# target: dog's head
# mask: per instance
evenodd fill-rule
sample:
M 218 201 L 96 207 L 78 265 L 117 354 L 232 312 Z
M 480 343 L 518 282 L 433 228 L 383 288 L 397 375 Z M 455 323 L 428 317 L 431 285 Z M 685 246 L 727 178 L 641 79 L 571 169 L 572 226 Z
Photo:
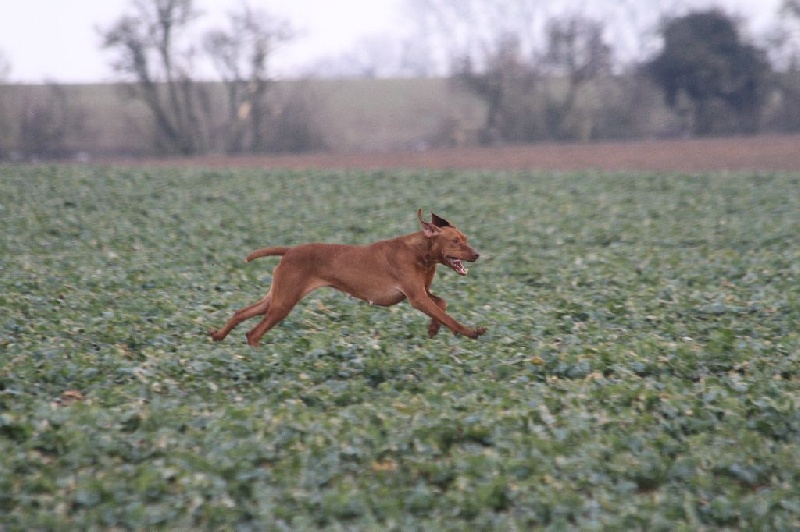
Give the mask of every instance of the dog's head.
M 422 219 L 422 209 L 418 209 L 418 217 L 421 224 L 423 234 L 426 238 L 431 239 L 431 249 L 435 259 L 442 264 L 448 266 L 460 275 L 466 275 L 468 271 L 464 266 L 462 261 L 475 262 L 479 257 L 479 253 L 467 243 L 467 237 L 452 224 L 446 220 L 432 213 L 431 214 L 432 220 L 428 222 Z

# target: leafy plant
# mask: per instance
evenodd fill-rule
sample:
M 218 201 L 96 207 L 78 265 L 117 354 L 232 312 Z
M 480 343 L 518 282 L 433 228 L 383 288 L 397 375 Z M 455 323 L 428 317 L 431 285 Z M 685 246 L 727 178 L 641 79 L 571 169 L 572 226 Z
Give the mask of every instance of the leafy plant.
M 635 175 L 456 172 L 280 172 L 53 166 L 3 167 L 0 200 L 4 226 L 0 259 L 0 528 L 415 528 L 797 528 L 800 524 L 800 395 L 799 182 L 797 175 Z M 442 272 L 434 287 L 465 322 L 490 327 L 478 342 L 443 334 L 429 341 L 424 317 L 407 305 L 377 309 L 332 292 L 314 292 L 254 350 L 245 346 L 242 331 L 215 345 L 204 333 L 267 289 L 271 264 L 243 264 L 243 256 L 256 247 L 320 240 L 362 243 L 417 230 L 416 208 L 439 211 L 460 226 L 483 255 L 465 279 Z

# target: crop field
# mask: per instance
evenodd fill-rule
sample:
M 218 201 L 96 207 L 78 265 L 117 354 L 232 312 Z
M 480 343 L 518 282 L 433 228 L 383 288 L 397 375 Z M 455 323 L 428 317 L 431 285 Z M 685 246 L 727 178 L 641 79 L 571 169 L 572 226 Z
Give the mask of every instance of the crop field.
M 608 530 L 799 529 L 800 513 L 800 173 L 530 172 L 458 170 L 348 171 L 54 165 L 0 168 L 0 510 L 0 529 L 394 529 L 491 530 L 543 528 Z M 205 333 L 266 293 L 275 257 L 244 264 L 245 255 L 258 247 L 318 241 L 365 243 L 416 231 L 419 206 L 453 221 L 483 254 L 465 278 L 441 267 L 432 291 L 448 300 L 448 312 L 468 326 L 488 326 L 488 334 L 475 341 L 447 334 L 426 338 L 427 318 L 406 303 L 387 309 L 369 306 L 330 289 L 313 292 L 253 350 L 243 342 L 249 321 L 217 345 Z

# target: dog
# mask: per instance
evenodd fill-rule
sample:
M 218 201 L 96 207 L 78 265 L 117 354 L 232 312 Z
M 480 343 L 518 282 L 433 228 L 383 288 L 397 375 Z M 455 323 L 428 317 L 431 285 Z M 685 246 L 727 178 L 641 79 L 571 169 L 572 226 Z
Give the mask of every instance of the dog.
M 363 246 L 339 244 L 310 243 L 292 247 L 270 247 L 257 250 L 247 255 L 246 262 L 269 256 L 283 256 L 273 273 L 272 284 L 266 296 L 256 303 L 236 311 L 222 329 L 208 331 L 213 341 L 221 341 L 241 322 L 259 315 L 263 316 L 260 322 L 245 335 L 249 346 L 257 347 L 262 336 L 286 317 L 294 306 L 305 296 L 318 288 L 331 287 L 374 305 L 391 306 L 408 299 L 411 305 L 431 318 L 428 328 L 429 337 L 435 336 L 443 324 L 455 334 L 475 339 L 487 332 L 485 327 L 468 328 L 446 314 L 446 301 L 430 292 L 437 265 L 443 264 L 464 277 L 468 272 L 463 263 L 476 261 L 480 254 L 468 244 L 466 236 L 448 221 L 432 213 L 430 223 L 422 219 L 422 208 L 416 214 L 422 226 L 421 231 Z

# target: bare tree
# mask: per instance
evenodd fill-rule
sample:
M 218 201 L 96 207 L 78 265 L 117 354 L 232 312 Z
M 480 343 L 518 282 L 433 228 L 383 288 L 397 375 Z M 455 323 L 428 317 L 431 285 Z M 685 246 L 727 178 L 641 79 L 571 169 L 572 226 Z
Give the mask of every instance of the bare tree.
M 11 65 L 4 53 L 0 49 L 0 82 L 4 82 L 7 78 L 10 73 L 11 69 Z
M 266 98 L 270 81 L 268 74 L 268 60 L 277 46 L 290 40 L 293 33 L 286 22 L 271 20 L 265 13 L 255 11 L 244 4 L 240 11 L 231 13 L 229 17 L 229 27 L 208 32 L 203 42 L 204 49 L 210 57 L 225 86 L 227 115 L 227 120 L 224 126 L 225 149 L 226 153 L 261 152 L 267 150 L 264 123 L 269 114 L 268 103 Z
M 542 60 L 542 66 L 549 77 L 563 80 L 565 86 L 561 97 L 549 95 L 548 102 L 551 133 L 557 138 L 574 138 L 584 136 L 571 125 L 581 91 L 588 85 L 611 73 L 612 59 L 612 49 L 604 40 L 604 26 L 601 22 L 578 15 L 549 20 L 546 28 L 547 42 L 546 52 Z
M 800 71 L 800 0 L 784 0 L 782 5 L 780 11 L 785 16 L 780 18 L 783 25 L 780 45 L 786 49 L 785 54 L 789 56 L 785 62 L 786 69 L 790 71 Z
M 478 136 L 485 142 L 509 141 L 520 142 L 542 139 L 589 139 L 603 136 L 599 125 L 626 122 L 625 128 L 613 128 L 614 136 L 634 134 L 636 127 L 621 114 L 627 108 L 640 119 L 643 130 L 652 131 L 648 112 L 630 107 L 652 101 L 644 94 L 654 88 L 637 67 L 657 52 L 661 45 L 660 24 L 671 15 L 689 12 L 698 5 L 713 0 L 653 0 L 649 2 L 630 0 L 506 0 L 407 0 L 416 40 L 427 43 L 431 71 L 452 74 L 460 86 L 479 96 L 486 105 L 486 121 Z M 633 102 L 622 93 L 632 89 L 641 96 Z M 784 0 L 794 6 L 799 0 Z
M 542 51 L 526 49 L 522 38 L 516 33 L 501 35 L 493 51 L 476 57 L 466 56 L 455 70 L 455 77 L 462 82 L 463 86 L 481 98 L 487 106 L 486 122 L 478 138 L 484 143 L 509 142 L 526 142 L 545 139 L 566 139 L 583 138 L 591 134 L 592 127 L 585 128 L 577 117 L 580 93 L 585 87 L 611 72 L 611 50 L 603 38 L 603 24 L 580 16 L 550 19 L 545 27 L 547 39 Z
M 411 38 L 414 42 L 424 42 L 429 64 L 426 70 L 445 74 L 451 72 L 454 66 L 461 66 L 465 58 L 470 58 L 473 69 L 482 69 L 486 60 L 504 46 L 503 41 L 513 36 L 520 53 L 527 61 L 535 49 L 534 42 L 537 27 L 541 26 L 543 14 L 542 3 L 535 0 L 517 0 L 501 2 L 490 0 L 407 0 L 415 32 Z
M 240 9 L 229 14 L 227 27 L 210 31 L 201 37 L 195 24 L 201 14 L 195 9 L 193 0 L 132 0 L 133 13 L 124 16 L 102 34 L 104 47 L 117 52 L 114 68 L 122 75 L 134 81 L 134 95 L 145 103 L 153 116 L 159 149 L 164 152 L 191 155 L 213 150 L 228 153 L 268 151 L 269 116 L 276 111 L 270 108 L 267 96 L 270 86 L 268 63 L 276 47 L 290 39 L 292 34 L 286 23 L 274 20 L 242 3 Z M 220 94 L 219 85 L 198 80 L 196 63 L 203 59 L 210 60 L 221 80 L 224 95 Z
M 697 0 L 652 0 L 645 2 L 634 0 L 528 0 L 406 0 L 409 23 L 409 41 L 426 44 L 422 48 L 427 51 L 428 71 L 447 75 L 453 64 L 467 55 L 476 59 L 495 49 L 499 38 L 515 34 L 525 58 L 533 59 L 547 46 L 548 26 L 552 20 L 589 19 L 603 24 L 603 33 L 607 42 L 614 43 L 616 68 L 638 62 L 657 49 L 659 40 L 657 26 L 667 13 L 683 12 Z
M 784 33 L 783 37 L 784 41 L 782 44 L 787 50 L 788 59 L 785 63 L 786 70 L 792 74 L 797 74 L 800 70 L 800 0 L 784 0 L 780 12 L 786 16 L 781 19 L 784 24 Z
M 191 47 L 179 48 L 178 41 L 181 35 L 199 15 L 192 0 L 133 0 L 132 4 L 134 12 L 123 16 L 109 28 L 101 31 L 104 48 L 118 52 L 113 65 L 116 71 L 135 82 L 134 95 L 145 103 L 152 114 L 155 122 L 158 145 L 163 152 L 190 155 L 204 151 L 207 141 L 203 136 L 204 129 L 201 125 L 201 109 L 208 107 L 208 97 L 193 80 L 191 59 L 195 53 Z
M 0 159 L 4 159 L 7 155 L 10 133 L 10 128 L 5 99 L 5 91 L 2 83 L 6 81 L 11 69 L 11 66 L 4 53 L 0 50 Z
M 541 90 L 542 79 L 538 72 L 524 57 L 521 51 L 521 43 L 515 36 L 510 35 L 499 42 L 495 51 L 483 59 L 481 67 L 476 67 L 472 58 L 468 56 L 463 59 L 461 65 L 455 69 L 455 81 L 478 96 L 486 106 L 486 116 L 484 125 L 478 134 L 478 141 L 483 144 L 492 144 L 504 142 L 524 142 L 546 137 L 546 133 L 542 129 L 544 122 L 537 114 L 535 104 L 536 93 Z
M 478 136 L 482 142 L 524 142 L 533 140 L 586 138 L 593 135 L 595 119 L 590 115 L 601 110 L 587 108 L 588 88 L 596 85 L 601 78 L 610 76 L 614 67 L 608 27 L 604 18 L 589 18 L 580 14 L 590 5 L 599 16 L 618 17 L 632 4 L 627 0 L 617 3 L 612 14 L 607 4 L 597 1 L 511 0 L 504 2 L 485 0 L 408 0 L 416 13 L 417 25 L 428 33 L 427 39 L 436 49 L 445 50 L 443 60 L 450 63 L 450 72 L 462 86 L 482 99 L 486 105 L 486 121 Z
M 795 132 L 800 130 L 800 0 L 784 0 L 780 10 L 781 17 L 779 23 L 775 27 L 771 28 L 765 39 L 775 71 L 773 75 L 774 91 L 770 98 L 765 115 L 765 124 L 769 129 L 784 132 Z

